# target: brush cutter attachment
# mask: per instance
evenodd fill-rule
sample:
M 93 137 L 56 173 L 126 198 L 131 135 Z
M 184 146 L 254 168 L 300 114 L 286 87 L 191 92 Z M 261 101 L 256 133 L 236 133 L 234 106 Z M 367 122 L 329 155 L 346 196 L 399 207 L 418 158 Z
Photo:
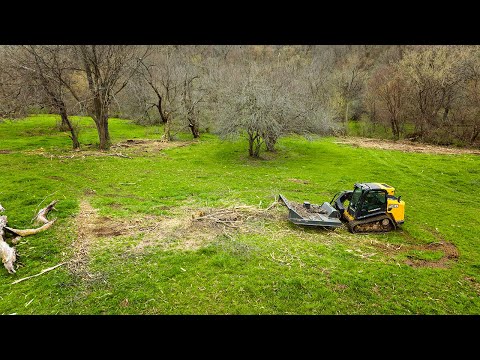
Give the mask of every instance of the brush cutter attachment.
M 326 227 L 334 228 L 342 226 L 341 217 L 341 213 L 328 202 L 324 202 L 321 206 L 305 202 L 301 204 L 289 201 L 282 195 L 280 194 L 278 200 L 286 205 L 289 210 L 288 219 L 293 223 L 299 225 Z

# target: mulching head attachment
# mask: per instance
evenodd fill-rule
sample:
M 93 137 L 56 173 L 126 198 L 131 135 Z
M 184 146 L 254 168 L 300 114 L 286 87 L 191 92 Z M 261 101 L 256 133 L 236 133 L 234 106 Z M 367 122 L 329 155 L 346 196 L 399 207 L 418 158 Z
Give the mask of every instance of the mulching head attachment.
M 289 210 L 288 219 L 293 223 L 299 225 L 326 227 L 332 227 L 334 228 L 342 226 L 341 217 L 341 213 L 328 202 L 324 202 L 321 206 L 305 202 L 302 204 L 289 201 L 281 194 L 279 196 L 279 201 L 284 203 Z

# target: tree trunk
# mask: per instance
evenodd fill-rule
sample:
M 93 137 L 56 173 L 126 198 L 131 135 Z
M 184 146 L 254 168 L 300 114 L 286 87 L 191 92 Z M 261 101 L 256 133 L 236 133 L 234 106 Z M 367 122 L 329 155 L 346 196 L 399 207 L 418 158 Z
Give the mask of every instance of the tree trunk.
M 472 146 L 480 133 L 480 128 L 475 125 L 474 125 L 471 137 L 470 138 L 470 143 Z
M 164 133 L 162 137 L 162 140 L 167 141 L 171 141 L 172 137 L 171 136 L 171 123 L 170 119 L 167 118 L 165 122 L 164 123 Z
M 444 110 L 443 117 L 443 124 L 447 124 L 446 123 L 448 119 L 449 108 L 447 106 Z
M 108 105 L 106 100 L 105 102 L 105 97 L 108 95 L 97 93 L 93 101 L 93 112 L 92 117 L 95 122 L 99 138 L 99 146 L 100 150 L 108 150 L 111 144 L 108 126 Z
M 196 121 L 194 121 L 191 119 L 189 119 L 189 125 L 188 125 L 192 133 L 194 139 L 198 138 L 200 137 L 199 128 L 199 127 Z
M 390 118 L 392 132 L 395 140 L 398 140 L 399 138 L 399 132 L 398 123 L 394 116 Z
M 415 124 L 415 129 L 416 137 L 417 137 L 422 141 L 423 141 L 425 133 L 425 127 L 426 121 L 424 116 L 423 115 L 419 122 Z
M 259 135 L 256 140 L 256 142 L 254 150 L 254 156 L 258 158 L 261 148 L 262 143 L 261 138 Z
M 258 132 L 254 131 L 255 132 L 248 132 L 249 144 L 249 154 L 251 157 L 258 158 L 261 148 L 262 142 L 262 138 Z
M 254 153 L 253 149 L 254 145 L 254 139 L 253 134 L 248 133 L 249 137 L 248 139 L 249 141 L 249 155 L 250 157 L 254 157 Z
M 158 99 L 158 103 L 156 106 L 160 116 L 160 118 L 164 125 L 164 133 L 162 137 L 163 142 L 164 141 L 171 141 L 171 114 L 168 112 L 163 110 L 162 103 L 162 98 L 158 92 L 156 91 Z
M 349 107 L 349 103 L 347 100 L 346 104 L 345 115 L 345 135 L 349 134 L 348 133 L 348 117 Z
M 70 131 L 71 125 L 69 122 L 68 116 L 67 115 L 66 106 L 63 100 L 58 96 L 54 93 L 49 90 L 46 90 L 48 95 L 50 96 L 53 101 L 54 105 L 54 107 L 58 112 L 61 117 L 61 122 L 59 128 L 60 131 Z
M 264 137 L 266 148 L 266 150 L 270 152 L 274 152 L 275 151 L 275 147 L 277 140 L 276 136 L 266 135 Z
M 269 152 L 274 152 L 275 150 L 275 143 L 273 142 L 267 142 L 266 140 L 266 150 Z
M 72 140 L 73 149 L 78 149 L 80 148 L 80 144 L 78 139 L 78 135 L 76 130 L 73 126 L 68 118 L 68 116 L 65 108 L 63 107 L 59 110 L 62 121 L 62 127 L 64 123 L 66 127 L 70 132 L 70 137 Z
M 108 116 L 101 114 L 97 117 L 96 115 L 95 122 L 99 138 L 99 148 L 102 150 L 108 150 L 111 144 L 108 126 Z
M 63 132 L 64 131 L 70 131 L 70 128 L 68 123 L 68 119 L 65 118 L 62 114 L 62 112 L 60 112 L 61 118 L 61 122 L 59 128 L 59 130 Z

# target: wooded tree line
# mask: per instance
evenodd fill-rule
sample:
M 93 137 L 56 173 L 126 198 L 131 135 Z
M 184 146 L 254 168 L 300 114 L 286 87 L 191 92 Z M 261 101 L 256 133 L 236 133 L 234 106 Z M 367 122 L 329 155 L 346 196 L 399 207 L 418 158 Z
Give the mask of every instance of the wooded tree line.
M 68 131 L 74 148 L 79 148 L 78 124 L 71 120 L 71 115 L 87 115 L 93 119 L 98 133 L 100 149 L 108 149 L 111 143 L 107 121 L 113 116 L 133 119 L 136 123 L 163 126 L 163 141 L 170 141 L 178 131 L 189 131 L 195 139 L 208 130 L 224 138 L 245 137 L 248 141 L 249 155 L 258 156 L 262 148 L 272 152 L 279 138 L 288 134 L 347 134 L 351 121 L 363 122 L 365 136 L 376 135 L 375 129 L 382 128 L 384 134 L 394 139 L 407 138 L 441 144 L 477 145 L 479 140 L 480 126 L 480 46 L 389 45 L 287 46 L 243 45 L 239 46 L 167 45 L 142 46 L 122 45 L 17 45 L 0 47 L 0 116 L 4 118 L 21 117 L 40 109 L 60 115 L 59 131 Z

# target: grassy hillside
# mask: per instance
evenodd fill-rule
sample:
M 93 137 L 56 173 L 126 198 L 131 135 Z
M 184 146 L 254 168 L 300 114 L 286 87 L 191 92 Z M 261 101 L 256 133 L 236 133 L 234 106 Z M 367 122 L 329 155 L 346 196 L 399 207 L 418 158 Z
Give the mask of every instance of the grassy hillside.
M 24 238 L 17 246 L 19 267 L 15 276 L 0 268 L 0 313 L 35 314 L 478 314 L 480 310 L 480 238 L 479 203 L 476 196 L 480 187 L 480 159 L 478 155 L 441 155 L 361 148 L 337 144 L 335 137 L 309 141 L 295 137 L 280 140 L 277 152 L 259 160 L 248 159 L 245 142 L 223 142 L 208 134 L 194 142 L 186 134 L 169 146 L 139 139 L 160 139 L 160 129 L 136 126 L 125 120 L 110 120 L 113 144 L 124 142 L 108 152 L 95 151 L 96 135 L 92 120 L 80 118 L 82 151 L 73 153 L 68 135 L 54 131 L 56 117 L 42 115 L 19 121 L 0 122 L 0 198 L 11 227 L 28 228 L 36 211 L 52 200 L 58 199 L 57 210 L 48 215 L 59 219 L 47 232 Z M 287 209 L 280 205 L 268 208 L 280 192 L 293 201 L 317 203 L 330 200 L 337 191 L 352 188 L 354 182 L 385 182 L 393 186 L 406 203 L 406 221 L 401 230 L 389 234 L 353 235 L 343 228 L 332 231 L 300 228 L 286 221 Z M 35 274 L 62 261 L 69 263 L 45 274 L 14 285 L 14 280 Z

